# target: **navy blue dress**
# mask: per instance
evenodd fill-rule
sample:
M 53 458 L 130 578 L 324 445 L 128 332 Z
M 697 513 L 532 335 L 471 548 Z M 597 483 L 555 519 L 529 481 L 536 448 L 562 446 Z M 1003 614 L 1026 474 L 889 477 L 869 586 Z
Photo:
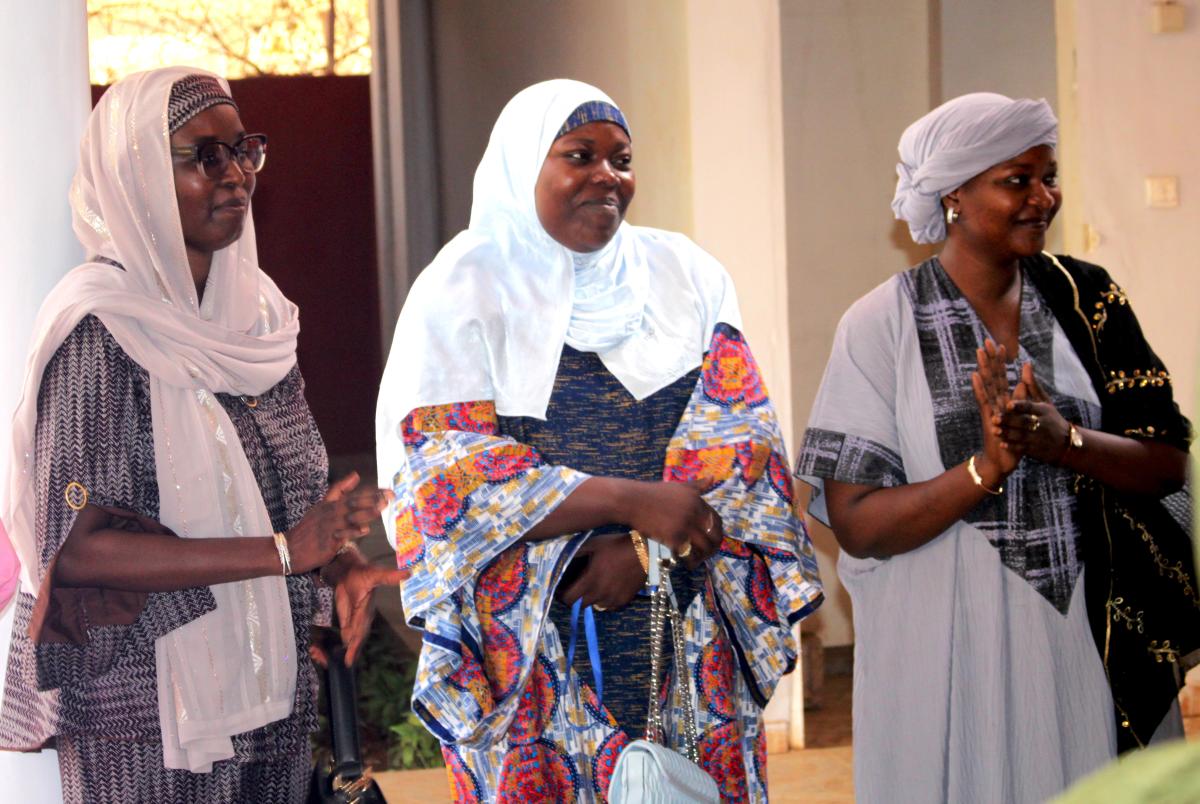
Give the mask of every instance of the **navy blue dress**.
M 700 366 L 642 401 L 635 400 L 594 353 L 585 353 L 564 345 L 545 421 L 527 417 L 498 417 L 500 432 L 538 450 L 548 464 L 567 466 L 589 474 L 647 481 L 662 481 L 667 446 L 676 429 L 700 376 Z M 595 612 L 604 688 L 603 702 L 620 725 L 633 739 L 642 736 L 645 727 L 649 677 L 649 600 L 641 595 L 621 611 Z M 703 587 L 704 568 L 689 572 L 680 565 L 671 572 L 672 581 L 680 607 L 684 609 Z M 556 599 L 551 608 L 551 617 L 566 647 L 571 633 L 570 608 Z M 582 681 L 593 683 L 581 618 L 574 666 Z M 587 557 L 574 560 L 567 577 L 582 569 Z M 596 534 L 628 530 L 618 524 L 596 530 Z M 670 667 L 670 643 L 667 639 L 664 654 Z

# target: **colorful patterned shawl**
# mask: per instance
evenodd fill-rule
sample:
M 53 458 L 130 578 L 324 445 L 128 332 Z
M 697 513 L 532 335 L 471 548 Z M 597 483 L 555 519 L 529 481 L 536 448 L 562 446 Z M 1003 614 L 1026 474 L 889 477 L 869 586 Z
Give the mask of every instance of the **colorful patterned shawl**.
M 499 435 L 492 401 L 474 401 L 416 409 L 405 420 L 406 463 L 393 478 L 398 561 L 414 573 L 401 589 L 409 621 L 426 632 L 412 701 L 414 710 L 441 740 L 456 801 L 602 801 L 619 752 L 635 735 L 625 734 L 566 663 L 563 641 L 547 617 L 553 591 L 586 533 L 527 543 L 518 540 L 588 477 L 567 467 L 545 465 L 535 450 Z M 822 598 L 815 556 L 801 520 L 794 513 L 789 467 L 776 417 L 747 344 L 738 330 L 721 323 L 713 332 L 699 380 L 665 456 L 663 476 L 667 481 L 714 480 L 706 499 L 720 513 L 728 539 L 709 562 L 705 589 L 685 611 L 686 660 L 693 673 L 703 767 L 718 781 L 725 801 L 766 800 L 765 747 L 761 710 L 797 657 L 792 625 L 815 610 Z M 679 711 L 666 710 L 668 740 L 678 741 Z

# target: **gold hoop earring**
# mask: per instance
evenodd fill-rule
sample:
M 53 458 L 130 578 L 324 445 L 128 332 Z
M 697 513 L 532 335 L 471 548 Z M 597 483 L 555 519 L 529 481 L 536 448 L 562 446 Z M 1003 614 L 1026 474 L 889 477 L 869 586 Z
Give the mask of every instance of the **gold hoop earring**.
M 959 212 L 953 208 L 947 207 L 945 215 L 947 225 L 948 224 L 954 224 L 959 217 Z

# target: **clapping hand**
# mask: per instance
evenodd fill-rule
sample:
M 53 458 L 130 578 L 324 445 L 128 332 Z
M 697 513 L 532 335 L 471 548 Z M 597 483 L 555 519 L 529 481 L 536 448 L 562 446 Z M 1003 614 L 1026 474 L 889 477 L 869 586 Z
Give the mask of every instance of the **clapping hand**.
M 311 507 L 296 526 L 286 532 L 292 571 L 297 574 L 320 568 L 330 563 L 345 545 L 367 534 L 371 523 L 376 520 L 393 497 L 390 490 L 367 487 L 359 488 L 359 475 L 353 472 L 331 485 L 322 501 Z
M 1005 449 L 1018 456 L 1027 456 L 1049 464 L 1059 464 L 1067 448 L 1070 425 L 1058 411 L 1037 381 L 1031 365 L 1027 363 L 1022 368 L 1022 377 L 1012 397 L 1007 403 L 1001 415 L 994 417 L 993 430 L 1002 441 Z
M 1021 458 L 1021 454 L 1008 449 L 1002 437 L 1000 425 L 1003 414 L 1008 410 L 1011 397 L 1006 371 L 1006 346 L 997 346 L 989 337 L 983 348 L 977 349 L 978 370 L 972 373 L 972 384 L 979 412 L 983 437 L 983 453 L 976 461 L 976 467 L 989 488 L 998 488 L 1005 477 L 1015 470 Z

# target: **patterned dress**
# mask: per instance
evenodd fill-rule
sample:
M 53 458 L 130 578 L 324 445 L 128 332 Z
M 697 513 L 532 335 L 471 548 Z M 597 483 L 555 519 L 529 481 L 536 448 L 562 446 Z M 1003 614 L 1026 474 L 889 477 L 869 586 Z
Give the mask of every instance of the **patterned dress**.
M 316 675 L 307 655 L 310 628 L 316 617 L 328 617 L 330 597 L 309 575 L 287 578 L 300 672 L 291 716 L 233 738 L 234 758 L 216 764 L 209 775 L 164 769 L 156 686 L 155 639 L 212 610 L 215 604 L 207 586 L 138 596 L 143 603 L 123 617 L 88 609 L 95 597 L 80 605 L 82 639 L 32 641 L 27 635 L 36 597 L 19 594 L 0 727 L 0 747 L 21 750 L 36 749 L 56 738 L 66 802 L 175 801 L 303 801 L 311 772 L 309 734 L 316 729 Z M 70 483 L 86 488 L 89 502 L 157 520 L 159 503 L 147 373 L 127 356 L 97 318 L 89 315 L 67 337 L 45 370 L 39 394 L 35 465 L 38 493 L 36 524 L 43 577 L 71 529 L 75 513 L 64 497 Z M 275 386 L 257 399 L 216 395 L 235 426 L 275 529 L 284 530 L 296 524 L 308 508 L 322 497 L 327 485 L 327 455 L 303 396 L 303 379 L 295 368 Z
M 546 419 L 498 417 L 499 433 L 536 450 L 547 463 L 569 466 L 592 475 L 618 477 L 646 481 L 660 481 L 667 447 L 699 377 L 699 367 L 643 401 L 636 401 L 595 355 L 564 346 Z M 648 699 L 650 642 L 648 638 L 649 598 L 640 596 L 620 611 L 596 612 L 596 631 L 602 674 L 604 706 L 626 734 L 636 739 L 644 733 Z M 683 610 L 703 587 L 703 568 L 690 572 L 680 564 L 672 572 L 672 587 Z M 571 608 L 555 599 L 549 613 L 560 636 L 571 634 Z M 580 678 L 593 678 L 587 651 L 577 648 L 573 667 Z M 671 639 L 663 639 L 664 665 L 670 667 Z M 595 530 L 623 532 L 624 528 L 606 528 Z M 581 622 L 578 626 L 580 643 L 583 639 Z M 605 416 L 594 415 L 597 410 L 607 411 Z
M 546 422 L 498 417 L 492 401 L 477 400 L 417 409 L 403 423 L 407 460 L 394 477 L 398 561 L 414 573 L 401 589 L 410 622 L 424 629 L 424 643 L 412 708 L 441 741 L 456 802 L 603 801 L 619 752 L 644 728 L 647 644 L 636 639 L 645 629 L 637 601 L 624 611 L 600 617 L 602 664 L 608 670 L 603 707 L 575 669 L 567 668 L 563 616 L 552 596 L 588 532 L 530 543 L 518 540 L 589 476 L 584 470 L 684 482 L 701 478 L 717 484 L 705 497 L 721 516 L 728 537 L 717 554 L 693 577 L 677 577 L 683 594 L 685 659 L 694 683 L 702 766 L 714 777 L 725 801 L 766 801 L 765 746 L 761 711 L 781 676 L 793 668 L 797 650 L 790 626 L 816 608 L 822 598 L 811 544 L 792 508 L 791 483 L 778 425 L 750 351 L 739 331 L 721 323 L 714 330 L 701 370 L 636 404 L 594 357 L 565 348 Z M 665 708 L 667 741 L 680 745 L 680 711 Z

